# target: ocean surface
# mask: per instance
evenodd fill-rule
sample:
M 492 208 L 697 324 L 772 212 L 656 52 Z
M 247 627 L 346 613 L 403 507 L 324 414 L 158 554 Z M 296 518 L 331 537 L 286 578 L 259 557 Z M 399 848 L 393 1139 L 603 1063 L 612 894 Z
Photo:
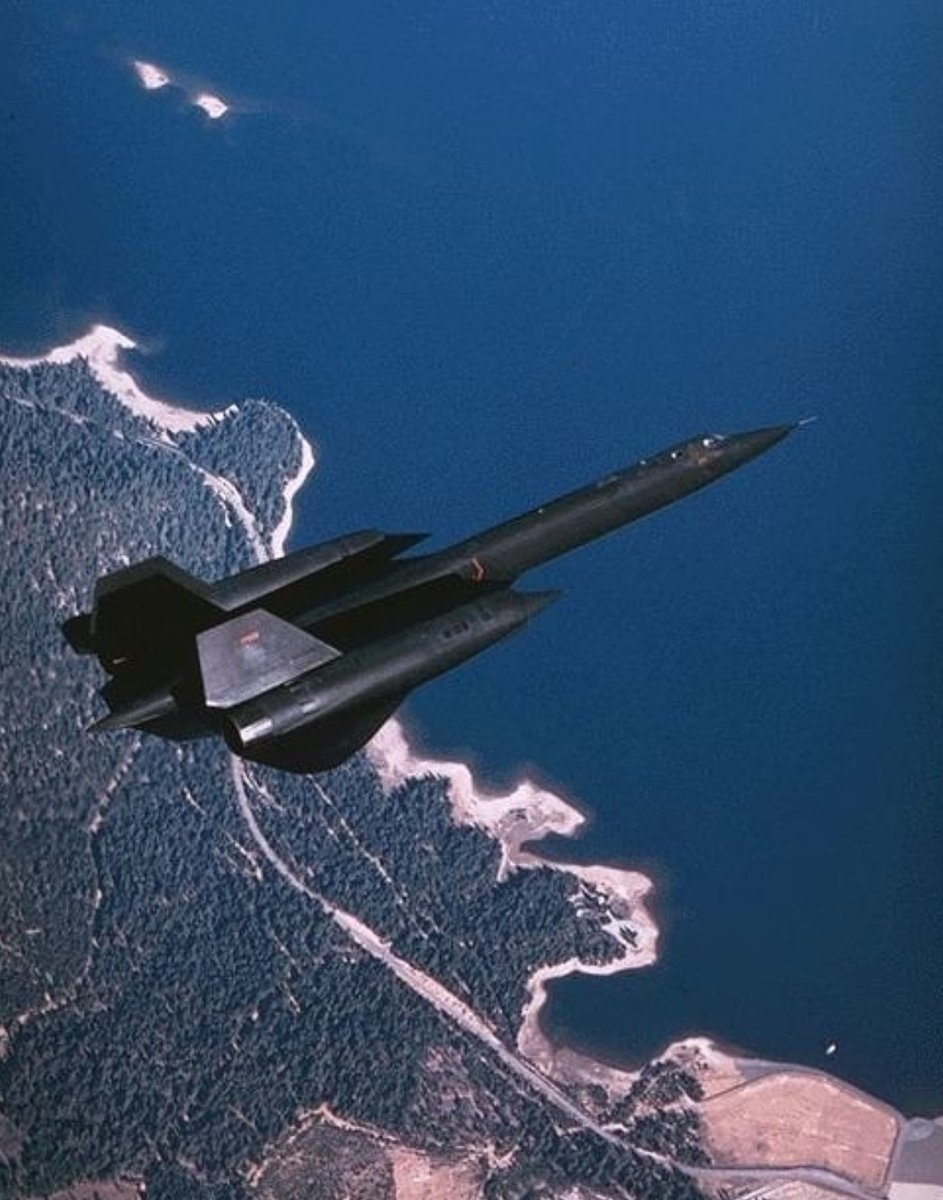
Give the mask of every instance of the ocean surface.
M 939 515 L 943 501 L 943 160 L 940 149 L 943 12 L 935 0 L 826 4 L 771 0 L 515 3 L 282 3 L 276 12 L 218 2 L 37 0 L 5 6 L 0 23 L 6 66 L 0 78 L 0 349 L 34 354 L 102 319 L 139 339 L 129 365 L 151 393 L 205 408 L 260 394 L 286 405 L 320 448 L 319 472 L 300 500 L 294 545 L 368 525 L 432 532 L 440 545 L 696 432 L 740 430 L 812 415 L 822 418 L 732 479 L 533 576 L 534 587 L 562 587 L 568 595 L 525 633 L 412 698 L 404 716 L 428 752 L 466 755 L 495 786 L 531 770 L 593 813 L 585 838 L 554 853 L 642 866 L 656 879 L 662 960 L 646 972 L 556 984 L 545 1022 L 552 1035 L 618 1061 L 637 1062 L 684 1033 L 706 1033 L 756 1056 L 822 1066 L 917 1115 L 943 1112 L 943 552 Z M 145 91 L 130 60 L 157 63 L 175 85 Z M 213 122 L 191 102 L 202 89 L 223 97 L 232 111 Z

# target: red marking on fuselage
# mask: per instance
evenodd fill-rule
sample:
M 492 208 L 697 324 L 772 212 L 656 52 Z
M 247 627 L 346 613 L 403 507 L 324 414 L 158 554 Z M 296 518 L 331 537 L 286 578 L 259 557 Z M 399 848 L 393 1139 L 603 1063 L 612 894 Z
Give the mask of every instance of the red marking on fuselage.
M 248 632 L 240 637 L 240 644 L 243 646 L 247 646 L 256 642 L 259 640 L 260 634 L 258 630 L 253 630 Z

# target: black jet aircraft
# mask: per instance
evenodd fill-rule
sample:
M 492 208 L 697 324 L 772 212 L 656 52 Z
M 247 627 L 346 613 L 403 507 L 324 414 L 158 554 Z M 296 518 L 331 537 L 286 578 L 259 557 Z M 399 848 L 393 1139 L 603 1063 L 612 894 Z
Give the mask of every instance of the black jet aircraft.
M 556 597 L 556 592 L 519 593 L 511 587 L 522 573 L 696 491 L 769 449 L 796 427 L 788 424 L 740 434 L 697 436 L 439 552 L 405 559 L 398 557 L 425 536 L 364 530 L 308 548 L 208 585 L 161 556 L 103 576 L 96 584 L 93 611 L 70 618 L 62 627 L 73 650 L 96 655 L 110 678 L 101 691 L 110 711 L 91 730 L 134 728 L 175 740 L 221 733 L 236 755 L 294 772 L 314 772 L 334 767 L 362 747 L 414 688 L 467 660 L 520 627 Z

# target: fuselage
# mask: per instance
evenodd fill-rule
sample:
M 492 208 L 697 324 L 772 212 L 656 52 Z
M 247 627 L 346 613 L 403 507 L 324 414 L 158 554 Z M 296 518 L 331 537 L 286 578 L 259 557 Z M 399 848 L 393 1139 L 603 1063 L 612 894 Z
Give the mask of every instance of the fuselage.
M 487 587 L 507 587 L 527 571 L 654 512 L 706 486 L 776 444 L 792 430 L 791 425 L 732 435 L 705 434 L 688 440 L 490 528 L 441 551 L 396 563 L 389 575 L 359 588 L 355 594 L 336 596 L 298 612 L 294 618 L 301 626 L 315 630 L 353 608 L 366 608 L 451 575 Z
M 410 691 L 521 628 L 551 597 L 516 593 L 511 587 L 523 573 L 703 488 L 778 443 L 794 426 L 778 426 L 742 434 L 697 436 L 439 551 L 405 560 L 398 557 L 419 538 L 366 529 L 208 585 L 163 560 L 152 560 L 102 578 L 97 586 L 95 611 L 67 621 L 66 631 L 75 649 L 96 654 L 112 678 L 102 691 L 112 712 L 95 728 L 135 727 L 174 739 L 218 733 L 242 756 L 296 771 L 322 770 L 338 764 L 363 745 Z

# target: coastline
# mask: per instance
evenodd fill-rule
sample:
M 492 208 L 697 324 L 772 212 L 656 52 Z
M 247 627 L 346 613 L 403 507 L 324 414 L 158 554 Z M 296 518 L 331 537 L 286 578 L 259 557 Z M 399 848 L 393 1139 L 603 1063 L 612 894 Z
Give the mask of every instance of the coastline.
M 291 532 L 294 520 L 294 498 L 313 472 L 317 461 L 313 445 L 295 423 L 301 446 L 301 460 L 295 475 L 288 479 L 283 489 L 284 508 L 282 516 L 270 536 L 273 557 L 282 557 L 286 552 L 286 545 Z
M 203 412 L 169 404 L 144 392 L 130 373 L 120 365 L 121 352 L 137 349 L 138 344 L 133 338 L 117 329 L 103 324 L 94 324 L 87 333 L 64 345 L 55 347 L 40 356 L 24 358 L 0 355 L 0 363 L 13 368 L 25 369 L 44 364 L 65 364 L 83 357 L 97 381 L 135 415 L 143 418 L 162 433 L 162 440 L 170 442 L 172 434 L 193 432 L 220 422 L 237 411 L 238 406 L 233 404 L 214 412 Z
M 546 859 L 523 846 L 550 833 L 573 838 L 586 823 L 586 816 L 560 796 L 525 778 L 504 794 L 491 794 L 479 787 L 467 763 L 422 757 L 411 748 L 403 723 L 394 717 L 376 734 L 366 749 L 387 793 L 409 778 L 432 774 L 448 780 L 453 819 L 458 825 L 472 825 L 485 831 L 498 842 L 501 854 L 497 877 L 500 882 L 516 869 L 546 868 L 571 875 L 596 895 L 604 897 L 609 916 L 603 927 L 622 948 L 617 957 L 606 963 L 591 963 L 574 956 L 564 962 L 539 966 L 529 979 L 517 1037 L 517 1050 L 553 1079 L 575 1083 L 598 1082 L 611 1091 L 625 1091 L 639 1072 L 605 1064 L 568 1048 L 555 1046 L 541 1028 L 540 1016 L 547 999 L 548 982 L 575 973 L 602 976 L 648 966 L 657 961 L 658 928 L 646 902 L 654 887 L 652 879 L 638 871 L 600 865 L 574 864 Z
M 217 411 L 201 411 L 170 403 L 145 393 L 130 372 L 121 365 L 121 353 L 137 348 L 138 343 L 130 336 L 106 324 L 94 324 L 84 335 L 35 357 L 0 356 L 0 364 L 17 369 L 25 369 L 44 364 L 66 364 L 83 358 L 97 382 L 135 416 L 147 422 L 155 431 L 159 443 L 172 450 L 177 448 L 176 435 L 190 434 L 217 426 L 239 413 L 239 403 L 234 402 Z M 243 527 L 257 559 L 283 556 L 294 518 L 294 498 L 312 473 L 317 461 L 314 447 L 288 412 L 279 409 L 292 424 L 300 445 L 300 462 L 294 473 L 285 480 L 282 490 L 284 508 L 276 527 L 266 535 L 243 496 L 231 481 L 193 464 L 194 469 Z
M 455 823 L 478 827 L 494 838 L 500 848 L 499 881 L 519 869 L 561 870 L 577 879 L 581 889 L 573 898 L 575 904 L 589 892 L 606 913 L 604 927 L 620 945 L 618 956 L 608 963 L 585 962 L 576 957 L 538 967 L 529 978 L 516 1043 L 521 1056 L 559 1085 L 602 1087 L 613 1101 L 626 1095 L 645 1063 L 632 1067 L 608 1063 L 563 1045 L 554 1045 L 541 1028 L 540 1019 L 551 981 L 575 973 L 603 976 L 656 963 L 659 930 L 649 905 L 654 882 L 642 872 L 614 867 L 574 864 L 545 859 L 524 846 L 551 833 L 572 838 L 586 825 L 587 816 L 557 794 L 525 778 L 507 790 L 491 794 L 477 783 L 471 767 L 463 762 L 426 757 L 411 746 L 406 728 L 395 717 L 381 729 L 366 749 L 386 792 L 415 775 L 433 774 L 447 780 Z M 662 1049 L 654 1058 L 669 1059 L 691 1071 L 704 1087 L 705 1101 L 697 1107 L 707 1120 L 717 1173 L 742 1171 L 753 1160 L 738 1145 L 723 1143 L 725 1112 L 738 1103 L 738 1118 L 765 1135 L 766 1096 L 774 1086 L 786 1100 L 797 1094 L 805 1112 L 819 1105 L 820 1129 L 837 1133 L 825 1104 L 835 1102 L 836 1089 L 864 1112 L 894 1112 L 887 1106 L 822 1070 L 740 1057 L 705 1036 L 679 1038 Z M 239 403 L 211 413 L 174 406 L 146 394 L 120 363 L 121 351 L 135 347 L 133 339 L 110 326 L 94 325 L 85 335 L 35 358 L 0 357 L 0 364 L 23 369 L 45 363 L 64 364 L 83 357 L 97 381 L 134 415 L 147 422 L 155 433 L 154 442 L 172 453 L 180 453 L 176 437 L 220 424 L 240 411 Z M 191 463 L 226 508 L 238 518 L 259 559 L 283 554 L 292 528 L 294 499 L 316 466 L 316 450 L 287 412 L 298 438 L 301 462 L 281 480 L 284 508 L 274 528 L 266 530 L 231 481 Z M 785 1142 L 760 1165 L 765 1172 L 788 1169 L 789 1146 Z M 711 1107 L 714 1099 L 723 1097 L 724 1108 Z M 893 1138 L 885 1155 L 891 1163 Z M 894 1113 L 901 1130 L 906 1120 Z
M 563 1046 L 555 1046 L 540 1027 L 540 1015 L 547 1001 L 549 982 L 574 973 L 603 976 L 650 965 L 657 960 L 658 927 L 646 902 L 655 887 L 651 878 L 638 871 L 600 865 L 583 865 L 545 859 L 523 847 L 552 833 L 562 837 L 576 837 L 588 818 L 560 796 L 525 777 L 507 792 L 491 794 L 477 784 L 471 767 L 464 762 L 425 757 L 413 749 L 402 722 L 394 717 L 380 730 L 366 750 L 387 792 L 408 778 L 430 773 L 448 780 L 453 819 L 460 825 L 474 825 L 489 834 L 500 846 L 499 882 L 518 869 L 545 868 L 570 874 L 605 903 L 609 913 L 603 927 L 621 947 L 617 957 L 606 963 L 590 963 L 577 958 L 538 967 L 529 980 L 517 1040 L 518 1051 L 551 1077 L 576 1083 L 598 1082 L 614 1093 L 626 1091 L 639 1072 L 605 1063 Z M 170 404 L 145 392 L 120 361 L 121 352 L 137 347 L 134 338 L 110 326 L 96 323 L 83 335 L 40 356 L 25 358 L 0 355 L 0 363 L 15 368 L 28 368 L 45 363 L 64 364 L 83 357 L 96 380 L 134 415 L 146 420 L 169 450 L 175 448 L 175 436 L 216 426 L 239 411 L 238 402 L 211 413 Z M 231 481 L 199 469 L 207 484 L 243 525 L 258 559 L 284 554 L 294 519 L 294 500 L 318 462 L 313 445 L 295 423 L 301 454 L 300 464 L 283 485 L 284 509 L 276 526 L 267 536 Z

